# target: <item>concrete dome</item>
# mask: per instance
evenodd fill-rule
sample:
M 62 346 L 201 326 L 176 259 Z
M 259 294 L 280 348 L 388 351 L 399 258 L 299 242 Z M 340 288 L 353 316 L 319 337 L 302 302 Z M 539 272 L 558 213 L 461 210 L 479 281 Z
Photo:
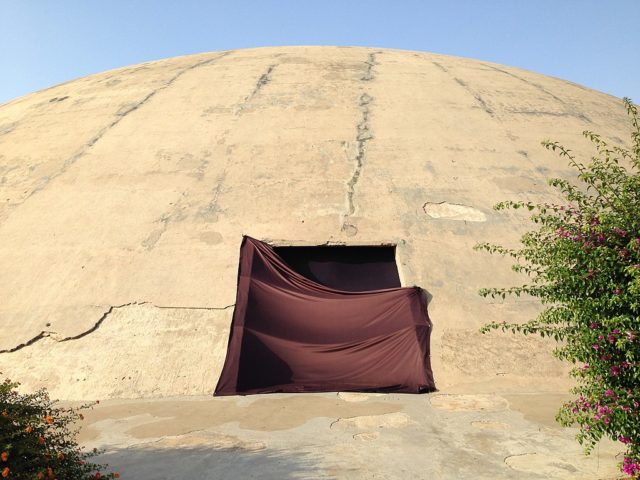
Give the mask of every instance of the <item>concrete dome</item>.
M 45 385 L 60 398 L 137 397 L 211 393 L 223 363 L 235 295 L 238 253 L 242 233 L 281 245 L 360 244 L 397 243 L 397 261 L 403 285 L 421 285 L 431 296 L 433 371 L 442 391 L 550 391 L 566 388 L 565 369 L 548 355 L 550 345 L 538 339 L 478 334 L 478 327 L 490 320 L 525 320 L 537 312 L 535 302 L 490 302 L 477 296 L 478 287 L 509 284 L 516 280 L 501 261 L 471 250 L 478 240 L 514 243 L 528 223 L 520 217 L 491 211 L 493 203 L 507 198 L 540 201 L 556 198 L 544 179 L 573 174 L 564 162 L 540 147 L 540 140 L 552 136 L 585 158 L 593 154 L 579 132 L 590 129 L 618 143 L 628 126 L 621 100 L 559 79 L 490 63 L 433 54 L 381 49 L 321 47 L 290 47 L 207 53 L 141 64 L 86 77 L 20 98 L 0 107 L 0 363 L 0 370 L 30 389 Z

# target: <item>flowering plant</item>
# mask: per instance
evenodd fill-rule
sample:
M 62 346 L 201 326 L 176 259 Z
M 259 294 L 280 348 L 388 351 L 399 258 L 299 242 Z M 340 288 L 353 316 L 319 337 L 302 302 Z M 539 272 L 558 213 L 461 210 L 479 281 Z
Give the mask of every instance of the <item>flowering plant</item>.
M 118 473 L 100 473 L 107 466 L 90 463 L 87 459 L 98 454 L 96 450 L 89 452 L 82 451 L 75 440 L 76 430 L 70 430 L 70 425 L 84 418 L 80 410 L 90 408 L 93 404 L 87 404 L 77 408 L 64 408 L 57 406 L 55 401 L 51 401 L 46 390 L 42 389 L 32 394 L 20 394 L 16 389 L 19 384 L 6 379 L 0 385 L 0 478 L 5 479 L 44 480 L 67 480 L 112 479 L 121 477 Z
M 543 145 L 566 159 L 578 174 L 578 183 L 553 177 L 548 184 L 558 189 L 564 199 L 561 204 L 541 204 L 508 201 L 497 204 L 494 209 L 528 209 L 537 229 L 524 234 L 517 250 L 487 243 L 476 244 L 476 249 L 508 256 L 514 259 L 513 270 L 528 275 L 528 283 L 517 287 L 481 289 L 481 296 L 502 297 L 525 294 L 539 298 L 544 308 L 537 318 L 524 323 L 491 322 L 482 328 L 483 333 L 496 329 L 551 337 L 559 343 L 554 352 L 556 356 L 575 365 L 570 374 L 576 378 L 575 399 L 564 404 L 556 418 L 563 426 L 578 425 L 577 439 L 588 453 L 603 436 L 620 442 L 625 455 L 619 467 L 630 477 L 640 478 L 640 158 L 640 130 L 637 107 L 626 97 L 624 103 L 632 125 L 631 149 L 608 145 L 599 135 L 588 131 L 582 132 L 593 144 L 598 154 L 587 164 L 581 163 L 563 145 L 546 140 Z

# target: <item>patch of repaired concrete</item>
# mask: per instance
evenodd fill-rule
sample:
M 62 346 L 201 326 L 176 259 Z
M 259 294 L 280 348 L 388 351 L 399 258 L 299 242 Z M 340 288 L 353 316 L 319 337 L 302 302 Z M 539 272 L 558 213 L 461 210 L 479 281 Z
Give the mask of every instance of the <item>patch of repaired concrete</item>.
M 470 395 L 440 394 L 430 397 L 430 402 L 433 407 L 437 409 L 453 411 L 497 411 L 506 409 L 509 403 L 502 397 L 494 395 Z
M 370 441 L 375 440 L 379 438 L 380 434 L 377 430 L 372 432 L 367 432 L 355 434 L 354 433 L 353 438 L 354 440 L 365 441 Z
M 543 395 L 539 394 L 507 394 L 503 395 L 509 405 L 509 409 L 521 412 L 526 420 L 540 424 L 550 428 L 561 428 L 555 418 L 562 404 L 573 397 L 568 394 L 558 394 L 548 393 Z
M 480 429 L 491 430 L 505 430 L 509 428 L 508 424 L 503 422 L 489 421 L 472 421 L 471 424 L 472 426 Z
M 385 394 L 372 393 L 350 392 L 339 392 L 337 395 L 339 399 L 348 402 L 363 402 L 373 397 L 383 396 Z
M 343 428 L 348 429 L 353 428 L 360 429 L 383 428 L 401 428 L 413 423 L 407 414 L 397 412 L 380 415 L 369 415 L 344 418 L 339 418 L 331 424 L 331 428 Z
M 105 421 L 116 422 L 120 420 L 128 421 L 131 417 L 145 415 L 146 421 L 137 421 L 123 433 L 135 439 L 155 438 L 161 436 L 176 436 L 236 421 L 240 429 L 269 432 L 292 429 L 318 417 L 337 418 L 364 418 L 363 425 L 399 425 L 408 422 L 401 417 L 384 417 L 400 410 L 400 406 L 382 402 L 353 403 L 345 402 L 339 399 L 312 395 L 301 395 L 281 397 L 270 395 L 259 397 L 246 405 L 238 406 L 234 400 L 218 398 L 200 398 L 196 400 L 173 400 L 129 402 L 125 401 L 107 401 L 85 415 L 85 426 L 80 435 L 80 440 L 85 442 L 97 439 L 103 429 L 98 422 Z M 380 420 L 366 420 L 369 416 L 373 419 L 380 417 Z M 113 431 L 115 426 L 111 425 L 109 430 Z
M 547 456 L 540 455 L 536 453 L 525 453 L 523 454 L 513 455 L 505 458 L 505 464 L 515 470 L 526 472 L 537 473 L 547 478 L 576 478 L 576 474 L 580 472 L 575 466 L 557 459 L 552 459 Z
M 423 209 L 430 218 L 464 221 L 479 222 L 486 222 L 486 215 L 481 211 L 475 208 L 466 205 L 443 202 L 428 202 L 423 205 Z

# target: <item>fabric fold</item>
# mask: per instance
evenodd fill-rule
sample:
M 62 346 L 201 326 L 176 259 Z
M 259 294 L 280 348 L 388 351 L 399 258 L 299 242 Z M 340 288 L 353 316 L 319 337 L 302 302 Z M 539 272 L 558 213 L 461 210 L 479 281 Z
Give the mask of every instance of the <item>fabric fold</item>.
M 286 392 L 363 391 L 418 393 L 435 390 L 429 355 L 431 326 L 426 307 L 426 295 L 417 287 L 364 291 L 340 291 L 315 282 L 291 269 L 268 244 L 246 236 L 241 243 L 237 294 L 225 364 L 214 395 L 226 395 Z

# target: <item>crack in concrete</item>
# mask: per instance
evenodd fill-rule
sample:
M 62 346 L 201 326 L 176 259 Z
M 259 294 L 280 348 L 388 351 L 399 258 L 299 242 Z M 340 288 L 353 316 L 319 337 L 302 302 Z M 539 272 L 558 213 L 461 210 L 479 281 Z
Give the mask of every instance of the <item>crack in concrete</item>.
M 21 344 L 9 349 L 0 350 L 0 354 L 7 353 L 12 353 L 20 350 L 26 347 L 30 346 L 46 337 L 52 337 L 59 343 L 80 339 L 96 331 L 113 311 L 119 309 L 139 305 L 148 305 L 160 309 L 202 310 L 215 311 L 223 311 L 235 306 L 235 303 L 221 307 L 205 307 L 171 306 L 164 306 L 156 305 L 149 302 L 144 301 L 140 302 L 130 302 L 125 304 L 110 306 L 95 323 L 91 328 L 76 335 L 58 339 L 54 338 L 59 335 L 56 331 L 42 331 L 32 338 Z
M 356 186 L 360 178 L 366 155 L 367 143 L 375 137 L 371 132 L 369 123 L 370 117 L 370 105 L 374 98 L 369 95 L 365 92 L 360 96 L 358 106 L 361 112 L 361 119 L 357 126 L 356 135 L 356 147 L 355 168 L 351 177 L 347 183 L 347 211 L 344 216 L 342 230 L 353 231 L 354 228 L 357 233 L 357 228 L 353 225 L 348 223 L 347 219 L 355 213 L 355 208 L 354 198 Z
M 368 58 L 365 62 L 366 67 L 367 66 L 366 70 L 364 74 L 361 78 L 361 81 L 369 81 L 373 80 L 375 76 L 373 70 L 374 66 L 377 65 L 376 59 L 376 55 L 382 52 L 372 52 L 374 53 L 369 53 Z
M 490 108 L 486 102 L 479 93 L 470 88 L 468 84 L 461 79 L 452 74 L 449 70 L 438 62 L 432 61 L 431 63 L 433 64 L 442 71 L 453 77 L 454 80 L 470 94 L 473 96 L 480 105 L 483 110 L 493 118 L 495 116 L 494 111 Z
M 507 111 L 512 114 L 531 115 L 535 116 L 538 115 L 542 115 L 558 117 L 577 117 L 570 112 L 556 112 L 541 110 L 518 110 L 512 109 Z M 586 120 L 586 117 L 578 117 Z
M 347 183 L 347 191 L 346 198 L 347 208 L 343 218 L 342 230 L 350 236 L 356 235 L 358 231 L 357 227 L 347 221 L 349 217 L 353 215 L 356 209 L 354 199 L 356 187 L 360 177 L 365 162 L 366 152 L 368 142 L 374 138 L 370 126 L 370 106 L 374 99 L 366 92 L 359 96 L 358 107 L 361 113 L 360 120 L 356 127 L 356 143 L 355 168 L 351 177 Z M 377 65 L 376 56 L 379 52 L 374 52 L 369 54 L 365 62 L 366 70 L 361 80 L 369 82 L 375 78 L 374 66 Z
M 246 96 L 242 103 L 237 107 L 235 114 L 238 115 L 242 114 L 245 109 L 249 106 L 249 104 L 259 93 L 267 84 L 271 82 L 271 75 L 274 70 L 277 66 L 277 64 L 271 64 L 263 74 L 258 79 L 254 88 L 250 94 Z
M 449 73 L 448 69 L 444 67 L 444 66 L 437 62 L 433 61 L 430 63 L 432 63 L 438 68 L 442 71 L 446 73 Z
M 162 236 L 166 231 L 170 222 L 178 222 L 188 218 L 184 211 L 188 207 L 184 205 L 184 200 L 188 195 L 188 191 L 183 191 L 181 196 L 171 209 L 161 215 L 161 217 L 154 222 L 162 224 L 159 228 L 151 232 L 146 239 L 142 241 L 141 245 L 147 250 L 153 249 Z
M 494 117 L 494 112 L 487 104 L 480 94 L 469 87 L 469 85 L 460 78 L 454 76 L 454 80 L 461 86 L 470 94 L 473 96 L 480 105 L 484 111 L 492 117 Z
M 149 102 L 157 93 L 170 87 L 182 76 L 188 72 L 195 69 L 214 62 L 226 56 L 232 52 L 224 52 L 214 57 L 200 61 L 181 70 L 163 84 L 153 90 L 140 100 L 116 112 L 115 117 L 109 124 L 103 127 L 71 156 L 65 160 L 62 167 L 59 171 L 52 175 L 42 178 L 40 184 L 35 187 L 24 199 L 22 203 L 43 189 L 54 179 L 65 173 L 68 169 L 87 153 L 96 143 L 104 137 L 106 133 L 119 124 L 123 119 Z
M 564 107 L 570 107 L 565 101 L 548 90 L 541 85 L 535 82 L 526 79 L 508 71 L 498 68 L 494 66 L 482 63 L 482 65 L 493 70 L 504 74 L 521 81 L 535 88 L 554 99 Z M 567 112 L 567 115 L 576 117 L 581 119 L 589 123 L 592 123 L 591 119 L 584 114 L 579 112 L 575 112 L 572 108 L 571 111 Z
M 550 96 L 563 105 L 567 105 L 563 100 L 547 90 L 541 85 L 537 83 L 528 80 L 505 70 L 498 68 L 494 66 L 483 63 L 480 64 L 484 66 L 493 70 L 504 74 L 521 81 L 527 84 L 536 88 L 542 92 Z
M 200 207 L 196 214 L 196 216 L 208 222 L 212 223 L 217 221 L 220 209 L 218 205 L 218 201 L 219 197 L 222 192 L 227 173 L 226 168 L 218 178 L 216 186 L 213 190 L 213 197 L 207 205 Z

